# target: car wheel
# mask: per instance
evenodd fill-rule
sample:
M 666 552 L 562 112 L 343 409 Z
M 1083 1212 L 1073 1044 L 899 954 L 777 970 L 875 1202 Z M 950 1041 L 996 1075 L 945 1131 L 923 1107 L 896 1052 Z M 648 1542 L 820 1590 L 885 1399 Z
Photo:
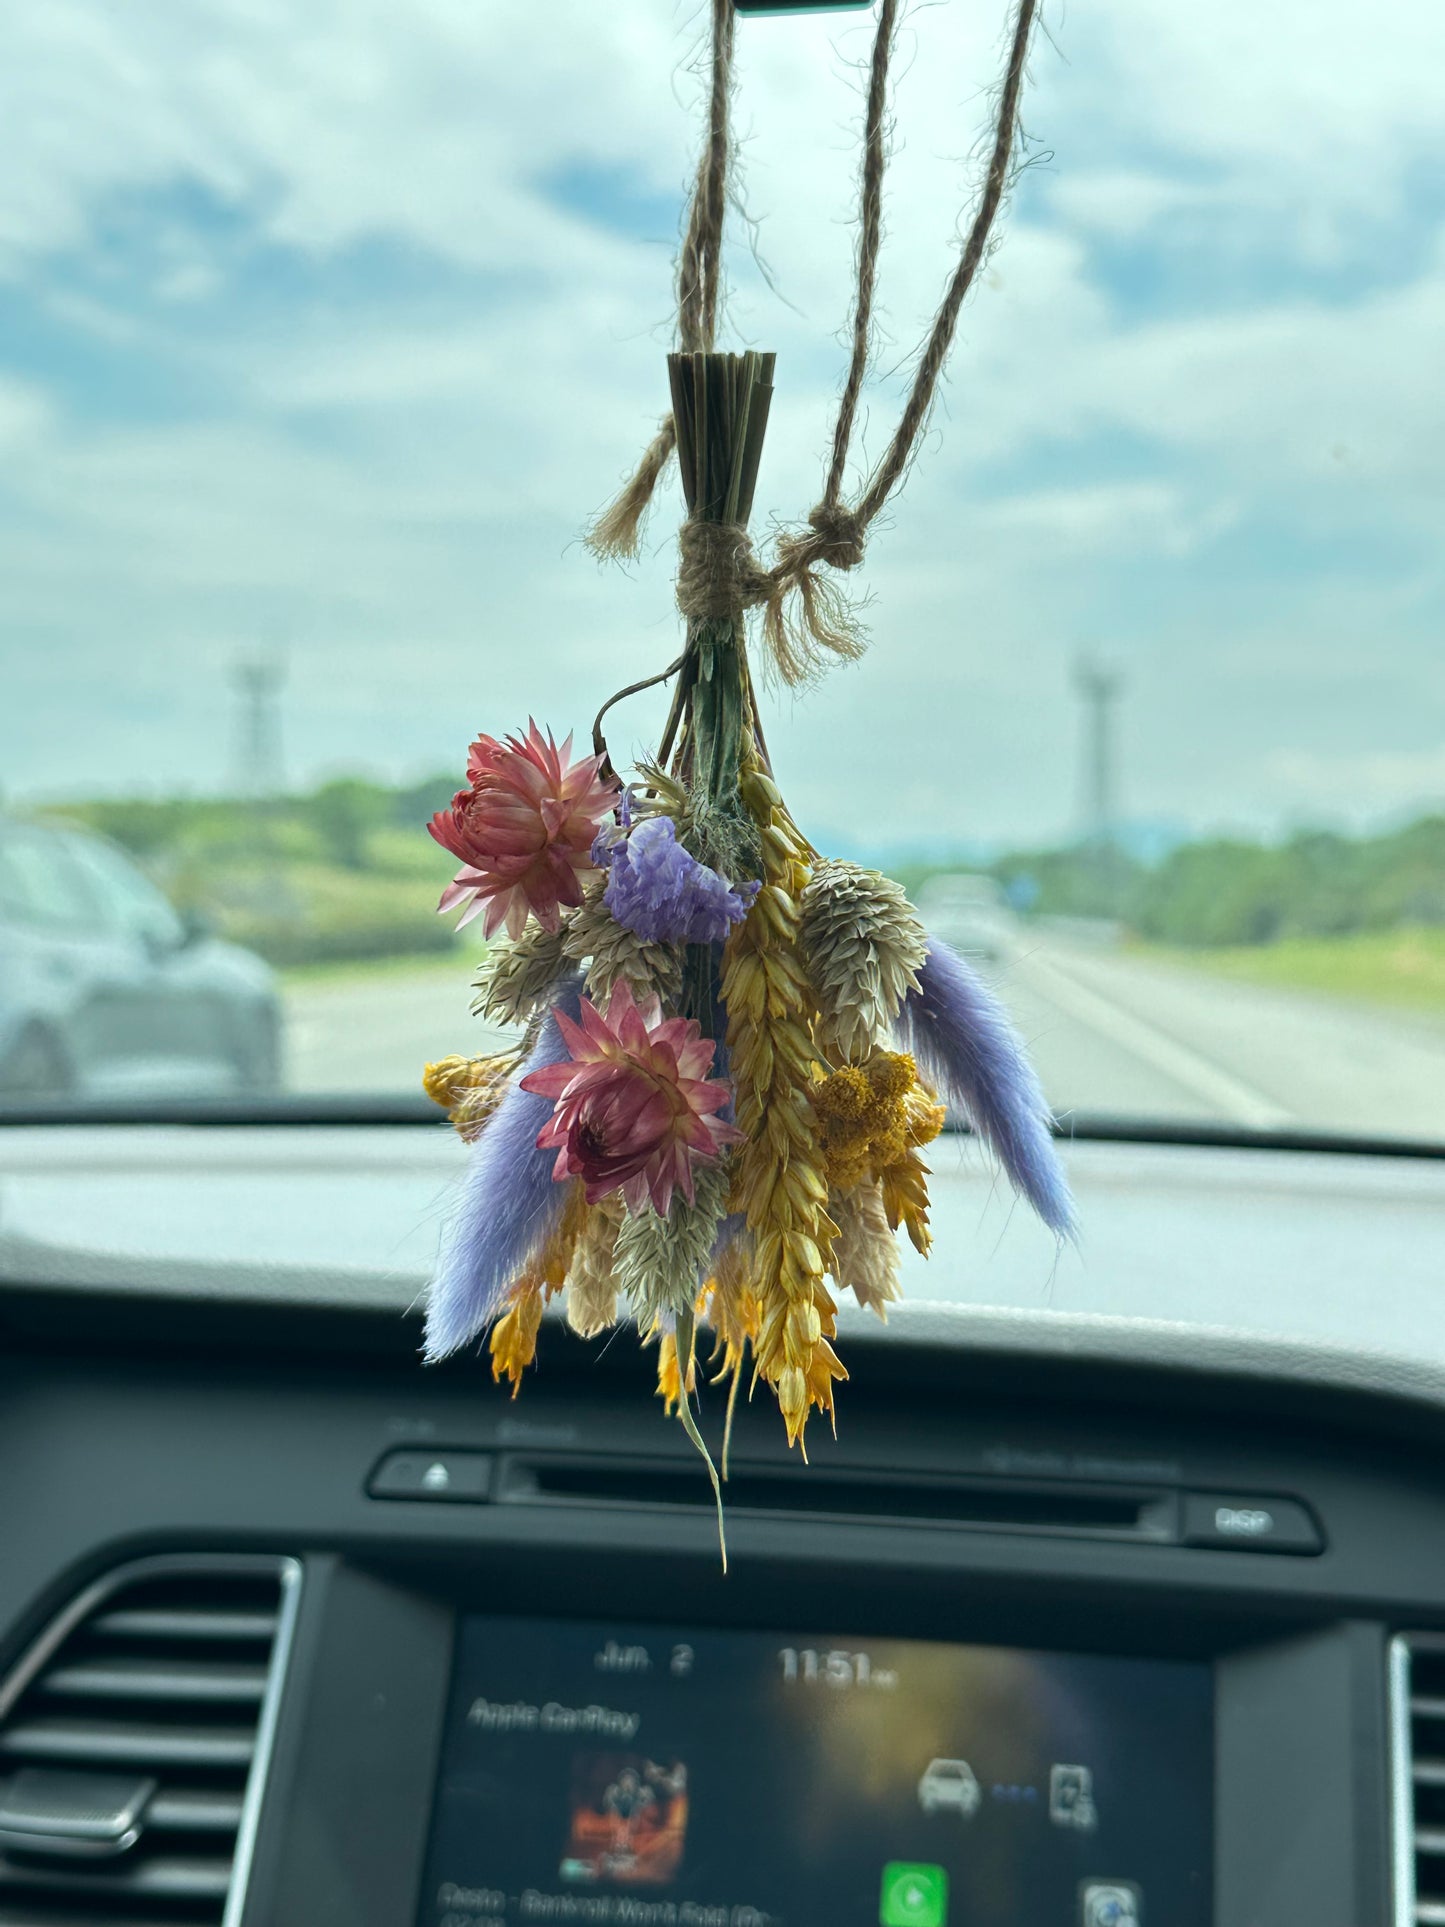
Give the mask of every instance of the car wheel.
M 7 1098 L 64 1096 L 74 1089 L 74 1078 L 57 1042 L 41 1029 L 33 1027 L 24 1032 L 0 1064 L 0 1094 Z

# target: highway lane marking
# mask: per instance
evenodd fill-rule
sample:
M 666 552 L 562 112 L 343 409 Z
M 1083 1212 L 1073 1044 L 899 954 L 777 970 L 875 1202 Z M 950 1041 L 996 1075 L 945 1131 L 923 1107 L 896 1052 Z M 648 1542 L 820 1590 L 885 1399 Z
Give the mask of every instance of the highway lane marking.
M 1049 980 L 1043 990 L 1065 1011 L 1220 1109 L 1233 1121 L 1259 1130 L 1281 1129 L 1294 1121 L 1293 1114 L 1253 1087 L 1163 1031 L 1070 976 L 1059 964 L 1035 951 L 1025 955 L 1029 967 Z

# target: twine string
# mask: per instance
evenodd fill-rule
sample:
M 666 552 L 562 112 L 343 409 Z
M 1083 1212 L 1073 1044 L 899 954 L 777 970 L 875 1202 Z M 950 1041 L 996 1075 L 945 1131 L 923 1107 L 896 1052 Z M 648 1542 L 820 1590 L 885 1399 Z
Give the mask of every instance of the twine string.
M 896 35 L 899 0 L 883 0 L 873 47 L 866 109 L 850 363 L 834 426 L 832 453 L 821 504 L 830 512 L 838 508 L 861 389 L 873 351 L 872 318 L 878 256 L 881 244 L 883 182 L 888 156 L 888 75 Z
M 1002 87 L 999 92 L 991 154 L 984 186 L 960 258 L 932 325 L 903 413 L 888 449 L 870 479 L 858 508 L 866 530 L 906 471 L 925 426 L 937 384 L 951 348 L 961 308 L 989 252 L 994 225 L 1013 172 L 1021 101 L 1029 46 L 1037 9 L 1037 0 L 1018 0 Z
M 714 346 L 721 287 L 721 247 L 727 197 L 731 139 L 730 122 L 736 13 L 732 0 L 712 0 L 710 78 L 706 138 L 689 210 L 688 223 L 679 260 L 677 283 L 679 344 L 684 352 L 708 351 Z
M 683 352 L 705 352 L 713 349 L 721 297 L 721 255 L 731 147 L 730 116 L 736 15 L 733 0 L 712 0 L 707 133 L 691 197 L 677 271 L 678 339 Z M 662 420 L 632 476 L 586 534 L 587 547 L 601 560 L 623 560 L 637 555 L 642 521 L 656 488 L 676 448 L 676 424 L 671 411 Z
M 1039 0 L 1014 0 L 1008 54 L 996 106 L 988 169 L 958 261 L 926 337 L 897 426 L 854 506 L 841 497 L 861 393 L 875 345 L 874 311 L 888 141 L 889 77 L 901 0 L 882 0 L 872 52 L 865 121 L 850 358 L 836 416 L 823 492 L 804 524 L 777 537 L 771 567 L 760 566 L 744 528 L 689 519 L 682 527 L 678 604 L 690 621 L 762 608 L 762 635 L 776 671 L 789 686 L 808 680 L 830 660 L 859 657 L 866 646 L 856 611 L 836 579 L 862 562 L 868 529 L 908 472 L 924 431 L 966 299 L 989 252 L 995 224 L 1012 178 L 1026 63 Z M 692 195 L 678 270 L 678 334 L 684 352 L 709 352 L 714 344 L 721 293 L 721 246 L 728 185 L 735 18 L 733 0 L 712 0 L 712 34 L 707 136 Z M 667 415 L 633 475 L 587 536 L 590 548 L 602 559 L 636 555 L 643 514 L 676 447 L 676 422 Z

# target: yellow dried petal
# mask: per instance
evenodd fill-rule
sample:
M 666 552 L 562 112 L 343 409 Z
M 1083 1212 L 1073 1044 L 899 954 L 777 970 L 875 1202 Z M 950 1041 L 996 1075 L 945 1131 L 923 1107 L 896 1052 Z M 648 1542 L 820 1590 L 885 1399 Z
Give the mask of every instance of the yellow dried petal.
M 791 1231 L 786 1234 L 786 1244 L 789 1255 L 798 1265 L 801 1271 L 808 1275 L 820 1275 L 824 1269 L 822 1255 L 816 1242 L 801 1231 Z
M 512 1384 L 512 1397 L 516 1397 L 524 1371 L 534 1360 L 544 1301 L 540 1288 L 524 1287 L 512 1307 L 493 1327 L 489 1345 L 494 1379 L 499 1383 L 505 1377 Z
M 765 859 L 771 854 L 784 862 L 801 860 L 803 851 L 800 841 L 783 823 L 775 820 L 763 827 L 761 832 Z
M 441 1108 L 449 1110 L 467 1086 L 471 1060 L 464 1056 L 453 1054 L 425 1065 L 422 1077 L 424 1093 Z
M 776 783 L 759 768 L 754 768 L 743 775 L 740 782 L 740 790 L 747 807 L 756 818 L 765 818 L 769 812 L 782 806 L 783 796 Z
M 792 1423 L 800 1422 L 807 1409 L 808 1397 L 807 1381 L 804 1372 L 796 1366 L 788 1366 L 780 1374 L 776 1383 L 777 1398 L 784 1417 Z

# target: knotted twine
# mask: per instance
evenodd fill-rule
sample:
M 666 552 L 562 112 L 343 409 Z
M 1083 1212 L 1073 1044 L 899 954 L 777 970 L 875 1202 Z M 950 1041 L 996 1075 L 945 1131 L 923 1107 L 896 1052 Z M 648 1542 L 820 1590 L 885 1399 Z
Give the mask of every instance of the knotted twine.
M 771 566 L 760 565 L 744 527 L 689 518 L 680 530 L 679 608 L 688 619 L 733 616 L 758 607 L 768 654 L 783 682 L 793 687 L 819 673 L 830 659 L 856 660 L 866 646 L 858 616 L 842 586 L 823 570 L 846 574 L 862 562 L 868 529 L 906 474 L 925 426 L 964 302 L 989 252 L 994 224 L 1013 174 L 1025 67 L 1038 0 L 1016 0 L 987 173 L 959 259 L 927 335 L 895 433 L 854 505 L 842 501 L 842 489 L 863 381 L 874 351 L 873 307 L 882 230 L 882 195 L 888 144 L 888 80 L 901 0 L 881 0 L 867 99 L 849 368 L 839 403 L 823 495 L 802 528 L 785 531 L 776 539 Z M 735 15 L 733 0 L 713 0 L 707 136 L 689 207 L 677 278 L 679 346 L 686 352 L 709 351 L 714 345 L 721 288 L 721 243 L 728 188 Z M 595 523 L 586 540 L 603 560 L 636 556 L 643 515 L 676 447 L 676 425 L 669 413 L 619 496 Z

